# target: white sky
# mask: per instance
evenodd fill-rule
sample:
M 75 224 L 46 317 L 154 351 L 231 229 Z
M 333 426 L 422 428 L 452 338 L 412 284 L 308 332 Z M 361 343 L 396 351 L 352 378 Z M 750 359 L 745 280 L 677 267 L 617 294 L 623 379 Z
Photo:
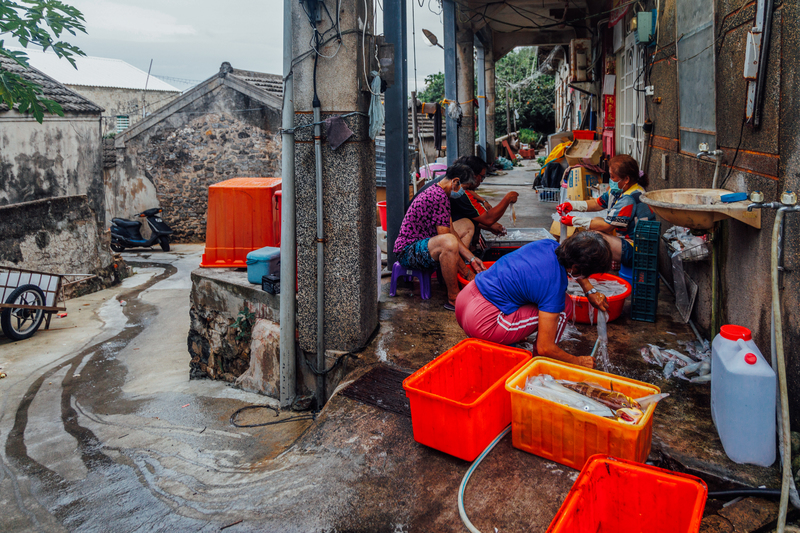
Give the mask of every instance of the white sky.
M 237 68 L 278 74 L 282 74 L 282 0 L 228 0 L 223 2 L 204 0 L 64 0 L 69 4 L 81 10 L 85 16 L 88 35 L 65 36 L 65 40 L 80 47 L 87 55 L 121 59 L 145 71 L 153 58 L 152 74 L 201 81 L 217 73 L 222 62 L 227 61 Z M 440 18 L 431 12 L 428 5 L 438 12 L 438 1 L 424 0 L 424 7 L 420 7 L 417 0 L 408 0 L 409 89 L 413 91 L 412 7 L 416 17 L 417 76 L 420 91 L 426 75 L 443 70 L 443 51 L 426 43 L 420 28 L 430 29 L 441 40 L 443 36 Z M 187 89 L 189 85 L 171 80 L 165 81 L 181 89 Z M 378 15 L 378 29 L 382 28 L 382 16 Z M 334 0 L 325 0 L 331 10 Z

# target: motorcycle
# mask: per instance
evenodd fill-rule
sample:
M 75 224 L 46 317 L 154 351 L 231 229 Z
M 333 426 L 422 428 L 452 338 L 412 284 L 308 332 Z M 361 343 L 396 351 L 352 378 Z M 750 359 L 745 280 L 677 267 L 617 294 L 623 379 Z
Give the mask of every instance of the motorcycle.
M 115 252 L 121 252 L 126 248 L 152 247 L 157 241 L 163 251 L 170 251 L 169 235 L 173 234 L 173 230 L 157 215 L 162 212 L 162 208 L 151 208 L 137 215 L 141 218 L 146 218 L 151 231 L 150 239 L 144 239 L 141 234 L 140 229 L 143 224 L 139 221 L 135 221 L 119 218 L 112 218 L 111 235 L 111 249 Z

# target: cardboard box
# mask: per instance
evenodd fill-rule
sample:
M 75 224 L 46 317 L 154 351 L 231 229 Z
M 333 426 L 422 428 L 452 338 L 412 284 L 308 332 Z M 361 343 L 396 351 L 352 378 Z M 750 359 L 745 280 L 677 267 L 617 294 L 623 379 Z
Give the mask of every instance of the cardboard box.
M 570 166 L 574 166 L 583 163 L 594 165 L 599 165 L 602 155 L 602 141 L 579 140 L 575 140 L 570 147 L 566 150 L 565 155 L 567 162 Z
M 581 200 L 586 201 L 592 198 L 590 188 L 596 186 L 602 182 L 602 178 L 597 174 L 593 173 L 581 166 L 570 169 L 567 179 L 568 190 L 567 195 L 567 200 Z
M 549 230 L 552 235 L 556 237 L 557 240 L 560 239 L 560 234 L 561 224 L 557 221 L 553 221 Z M 568 226 L 567 229 L 567 237 L 571 236 L 577 231 L 583 231 L 583 228 L 579 228 Z

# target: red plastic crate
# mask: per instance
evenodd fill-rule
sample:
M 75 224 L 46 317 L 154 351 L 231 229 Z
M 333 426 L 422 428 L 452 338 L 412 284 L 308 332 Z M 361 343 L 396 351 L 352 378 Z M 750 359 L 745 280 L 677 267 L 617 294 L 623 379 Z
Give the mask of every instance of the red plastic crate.
M 594 455 L 586 463 L 567 497 L 547 531 L 553 533 L 698 533 L 707 497 L 707 486 L 702 480 L 694 476 L 674 472 L 603 455 Z
M 413 432 L 415 441 L 467 461 L 473 461 L 511 421 L 511 398 L 504 385 L 506 379 L 531 359 L 531 352 L 476 339 L 465 339 L 405 379 L 403 385 L 410 402 Z
M 200 267 L 225 267 L 246 268 L 246 255 L 250 252 L 267 246 L 280 247 L 280 197 L 275 194 L 281 190 L 281 178 L 234 178 L 210 186 L 209 190 L 206 232 L 206 245 Z

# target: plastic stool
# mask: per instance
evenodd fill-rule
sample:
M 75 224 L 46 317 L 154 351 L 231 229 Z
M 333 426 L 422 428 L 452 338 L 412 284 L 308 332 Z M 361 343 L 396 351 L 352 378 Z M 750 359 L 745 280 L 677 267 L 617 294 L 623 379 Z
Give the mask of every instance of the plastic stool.
M 395 262 L 392 268 L 392 274 L 390 288 L 390 296 L 395 297 L 398 279 L 401 278 L 405 281 L 410 281 L 415 277 L 420 281 L 420 294 L 422 299 L 429 299 L 431 295 L 431 277 L 432 271 L 426 271 L 404 268 L 399 262 Z

